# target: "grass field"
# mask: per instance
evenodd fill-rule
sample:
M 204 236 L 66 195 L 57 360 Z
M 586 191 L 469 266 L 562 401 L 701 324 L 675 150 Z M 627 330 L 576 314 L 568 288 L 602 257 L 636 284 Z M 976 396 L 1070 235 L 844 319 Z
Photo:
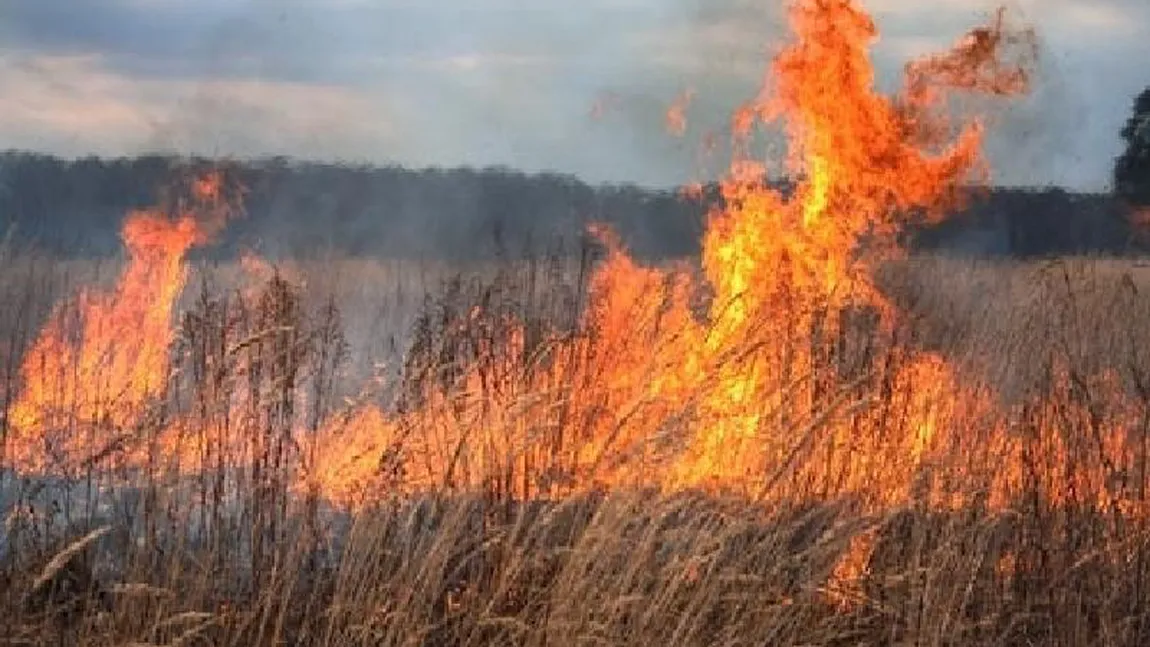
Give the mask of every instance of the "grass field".
M 555 407 L 580 396 L 570 391 L 516 393 L 509 407 L 507 383 L 540 385 L 521 376 L 478 386 L 470 381 L 431 381 L 411 364 L 421 334 L 434 350 L 439 376 L 486 357 L 461 342 L 480 325 L 471 306 L 509 313 L 560 336 L 581 326 L 571 317 L 581 298 L 579 262 L 554 260 L 456 269 L 361 260 L 283 265 L 280 282 L 265 266 L 197 266 L 189 279 L 170 376 L 130 431 L 75 421 L 67 434 L 124 432 L 131 439 L 88 461 L 30 476 L 5 469 L 0 633 L 6 644 L 670 644 L 1142 644 L 1147 638 L 1146 448 L 1150 402 L 1142 396 L 1150 364 L 1145 337 L 1150 269 L 1127 260 L 980 261 L 927 256 L 887 265 L 878 280 L 903 315 L 894 334 L 865 329 L 881 359 L 832 381 L 832 388 L 865 405 L 840 408 L 783 443 L 796 449 L 782 472 L 743 488 L 664 488 L 609 479 L 602 488 L 586 470 L 555 477 L 585 420 L 572 416 L 562 434 L 517 436 L 537 459 L 470 464 L 464 477 L 405 487 L 430 453 L 408 455 L 406 462 L 373 455 L 377 474 L 391 474 L 355 501 L 329 499 L 296 487 L 293 477 L 306 462 L 274 441 L 286 427 L 315 427 L 368 399 L 390 412 L 452 389 L 468 391 L 454 436 L 490 443 L 492 426 L 540 422 L 536 414 L 509 421 L 507 410 L 527 412 L 530 397 Z M 979 393 L 979 406 L 941 420 L 969 443 L 938 449 L 907 492 L 875 502 L 870 489 L 849 485 L 854 474 L 819 468 L 838 459 L 826 446 L 860 453 L 863 474 L 898 460 L 872 438 L 905 425 L 896 365 L 905 355 L 935 352 L 954 367 L 962 394 Z M 77 287 L 115 283 L 117 265 L 52 259 L 9 250 L 2 260 L 4 318 L 5 412 L 19 390 L 21 360 L 58 300 Z M 273 309 L 310 340 L 305 351 L 292 344 L 263 347 L 266 384 L 253 387 L 251 370 L 212 374 L 193 342 L 209 333 L 206 314 L 221 307 L 257 310 L 270 296 L 296 305 Z M 195 422 L 189 434 L 217 428 L 229 412 L 242 411 L 254 424 L 232 423 L 236 434 L 251 433 L 240 455 L 204 455 L 194 471 L 154 452 L 143 463 L 117 459 L 145 447 L 156 428 L 177 417 Z M 1004 500 L 993 501 L 989 475 L 1019 469 Z M 286 321 L 225 318 L 241 335 Z M 212 407 L 231 389 L 257 394 L 226 410 Z M 444 433 L 436 421 L 409 430 L 411 445 L 433 445 L 413 435 Z M 531 371 L 529 358 L 500 356 L 499 370 Z M 858 430 L 856 450 L 841 448 L 843 423 Z M 469 409 L 486 399 L 505 409 L 499 416 Z M 764 435 L 792 434 L 773 418 L 762 424 Z M 1018 440 L 1020 459 L 1003 450 L 1002 436 Z M 687 433 L 690 416 L 658 426 Z M 589 361 L 610 363 L 618 357 L 594 354 Z M 466 330 L 455 327 L 460 317 L 478 324 Z
M 869 56 L 877 25 L 856 2 L 792 2 L 787 11 L 793 38 L 775 54 L 763 90 L 733 110 L 729 165 L 695 257 L 653 266 L 634 261 L 614 234 L 596 225 L 581 251 L 463 267 L 332 258 L 272 265 L 253 257 L 216 265 L 185 262 L 241 212 L 243 188 L 221 170 L 188 169 L 157 208 L 127 213 L 121 231 L 127 262 L 109 265 L 0 249 L 0 511 L 0 640 L 7 644 L 146 645 L 1137 645 L 1149 643 L 1150 376 L 1148 271 L 1129 261 L 1069 258 L 1029 264 L 904 255 L 907 227 L 955 213 L 971 185 L 985 182 L 980 122 L 956 109 L 1028 93 L 1038 49 L 1033 29 L 1013 27 L 1001 12 L 944 51 L 909 62 L 896 95 L 878 95 Z M 780 127 L 788 140 L 785 191 L 771 185 L 757 136 Z M 682 135 L 682 116 L 673 108 L 667 118 Z

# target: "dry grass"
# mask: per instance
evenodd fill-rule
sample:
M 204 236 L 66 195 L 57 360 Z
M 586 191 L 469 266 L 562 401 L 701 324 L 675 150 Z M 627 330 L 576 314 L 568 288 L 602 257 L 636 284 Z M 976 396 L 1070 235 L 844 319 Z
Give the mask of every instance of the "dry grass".
M 342 396 L 388 398 L 387 393 L 361 393 L 365 374 L 402 376 L 413 329 L 436 354 L 458 346 L 426 313 L 465 312 L 475 302 L 498 303 L 517 316 L 570 326 L 580 303 L 580 264 L 541 262 L 473 269 L 456 281 L 453 268 L 339 260 L 282 267 L 286 282 L 271 281 L 247 295 L 237 265 L 199 267 L 186 296 L 183 340 L 172 385 L 152 419 L 191 413 L 204 431 L 227 422 L 217 403 L 237 388 L 238 375 L 207 371 L 245 353 L 271 367 L 250 412 L 268 433 L 256 456 L 204 456 L 216 468 L 182 480 L 162 461 L 146 471 L 80 470 L 70 481 L 20 478 L 7 469 L 0 473 L 0 500 L 6 520 L 0 543 L 0 644 L 143 645 L 565 645 L 1146 644 L 1150 549 L 1146 517 L 1084 505 L 1021 497 L 1004 511 L 979 502 L 974 482 L 954 485 L 972 495 L 962 509 L 941 511 L 917 501 L 875 515 L 850 497 L 816 494 L 785 504 L 765 505 L 748 497 L 624 490 L 521 501 L 498 488 L 471 494 L 446 487 L 417 497 L 384 491 L 353 512 L 287 494 L 277 457 L 277 432 L 319 412 L 284 405 L 296 391 L 309 392 L 309 407 L 337 410 Z M 1110 367 L 1134 384 L 1149 370 L 1150 269 L 1120 261 L 1080 258 L 1033 265 L 923 257 L 885 269 L 882 282 L 911 321 L 899 344 L 937 350 L 961 367 L 964 382 L 993 390 L 1005 407 L 1051 388 L 1045 373 L 1055 358 L 1085 376 Z M 70 288 L 115 276 L 107 269 L 7 252 L 0 260 L 0 295 L 19 306 L 0 313 L 0 358 L 8 375 L 0 394 L 7 404 L 17 387 L 19 358 L 56 300 Z M 1090 438 L 1089 420 L 1068 416 L 1057 421 L 1068 435 Z M 223 338 L 222 354 L 196 342 Z M 444 356 L 435 367 L 441 371 L 460 359 Z M 1111 412 L 1101 405 L 1090 409 L 1104 419 Z M 1083 464 L 1096 459 L 1083 443 Z M 835 571 L 857 560 L 847 576 Z
M 1150 317 L 1150 264 L 1128 259 L 1076 257 L 1030 262 L 1010 260 L 974 260 L 940 256 L 920 256 L 884 269 L 881 282 L 911 320 L 920 345 L 944 351 L 952 361 L 968 370 L 969 379 L 990 384 L 1005 397 L 1016 400 L 1040 384 L 1052 357 L 1064 356 L 1083 373 L 1096 373 L 1105 368 L 1130 369 L 1150 367 L 1150 327 L 1143 325 Z

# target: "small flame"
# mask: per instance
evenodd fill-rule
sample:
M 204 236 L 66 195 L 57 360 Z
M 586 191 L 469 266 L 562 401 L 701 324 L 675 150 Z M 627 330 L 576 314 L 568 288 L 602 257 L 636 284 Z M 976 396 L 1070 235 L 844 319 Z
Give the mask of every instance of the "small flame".
M 687 128 L 687 112 L 694 97 L 694 90 L 686 90 L 677 97 L 667 111 L 665 118 L 667 132 L 677 137 L 681 137 L 685 135 Z
M 163 392 L 168 378 L 169 352 L 174 338 L 173 309 L 187 278 L 184 260 L 190 248 L 207 243 L 219 217 L 219 178 L 213 174 L 199 180 L 190 210 L 170 216 L 157 210 L 135 211 L 125 219 L 122 235 L 128 254 L 127 265 L 112 292 L 81 292 L 74 311 L 64 307 L 58 308 L 27 353 L 21 371 L 23 389 L 9 411 L 13 429 L 8 439 L 10 454 L 18 468 L 36 471 L 55 466 L 77 466 L 131 433 L 147 414 L 151 400 Z

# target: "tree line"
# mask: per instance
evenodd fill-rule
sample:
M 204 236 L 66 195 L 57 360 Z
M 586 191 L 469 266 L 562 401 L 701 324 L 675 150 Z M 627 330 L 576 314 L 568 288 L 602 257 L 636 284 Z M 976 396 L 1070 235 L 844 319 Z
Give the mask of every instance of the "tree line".
M 156 155 L 122 158 L 65 159 L 45 154 L 12 151 L 0 154 L 0 235 L 65 255 L 106 256 L 120 252 L 119 226 L 127 210 L 150 206 L 177 175 L 223 164 L 227 175 L 246 189 L 244 215 L 233 221 L 216 244 L 204 253 L 228 258 L 246 247 L 267 255 L 304 256 L 330 253 L 354 256 L 412 257 L 466 260 L 579 247 L 590 222 L 611 225 L 640 258 L 684 257 L 697 253 L 707 211 L 718 202 L 718 190 L 713 185 L 691 198 L 676 190 L 655 190 L 629 185 L 590 185 L 571 176 L 552 173 L 527 174 L 504 168 L 411 169 L 302 162 L 281 158 L 242 162 L 227 162 Z M 1139 238 L 1128 216 L 1130 194 L 1075 194 L 1056 188 L 997 188 L 974 195 L 967 208 L 939 226 L 919 228 L 910 238 L 917 247 L 983 255 L 1006 254 L 1024 256 L 1085 252 L 1125 252 L 1135 248 Z M 1150 128 L 1133 127 L 1132 137 L 1149 136 Z
M 505 169 L 369 167 L 294 161 L 282 158 L 243 162 L 206 160 L 154 155 L 116 159 L 88 158 L 69 160 L 37 153 L 0 152 L 0 232 L 54 251 L 68 254 L 105 255 L 119 251 L 118 228 L 126 210 L 154 205 L 173 178 L 207 168 L 222 168 L 230 181 L 244 187 L 244 214 L 231 222 L 211 253 L 229 255 L 246 246 L 269 254 L 300 255 L 333 252 L 356 256 L 480 258 L 578 242 L 590 222 L 604 222 L 617 229 L 641 256 L 680 256 L 690 254 L 697 245 L 705 206 L 674 191 L 655 191 L 628 185 L 591 186 L 570 176 L 549 173 L 527 174 Z

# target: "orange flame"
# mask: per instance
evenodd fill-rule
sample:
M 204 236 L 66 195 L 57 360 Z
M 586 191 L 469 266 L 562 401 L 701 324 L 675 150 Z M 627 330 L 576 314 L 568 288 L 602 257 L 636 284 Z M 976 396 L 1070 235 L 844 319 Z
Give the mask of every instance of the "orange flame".
M 555 489 L 629 485 L 733 488 L 754 496 L 786 496 L 814 480 L 834 481 L 836 493 L 854 493 L 877 507 L 909 498 L 918 472 L 928 463 L 954 413 L 957 382 L 937 357 L 908 358 L 893 379 L 900 424 L 848 397 L 828 398 L 817 385 L 826 378 L 810 343 L 839 335 L 849 308 L 873 309 L 884 326 L 893 315 L 870 281 L 874 262 L 899 254 L 897 236 L 913 216 L 939 217 L 956 202 L 963 184 L 980 178 L 981 127 L 974 123 L 955 129 L 941 105 L 950 91 L 1013 93 L 1026 90 L 1025 62 L 1000 63 L 1001 49 L 1025 41 L 1007 34 L 1000 20 L 959 44 L 953 52 L 909 65 L 905 92 L 893 98 L 877 94 L 867 49 L 877 36 L 874 24 L 856 3 L 844 0 L 793 2 L 790 19 L 797 39 L 775 59 L 770 93 L 736 113 L 734 127 L 746 151 L 754 123 L 782 119 L 793 145 L 789 168 L 801 177 L 790 196 L 765 185 L 764 166 L 743 155 L 736 159 L 722 188 L 725 208 L 712 216 L 704 238 L 701 283 L 688 270 L 644 268 L 632 261 L 609 232 L 597 231 L 609 254 L 592 279 L 583 325 L 588 335 L 557 346 L 543 370 L 528 370 L 512 361 L 524 352 L 522 327 L 504 320 L 511 333 L 493 353 L 509 366 L 476 365 L 457 382 L 457 394 L 429 393 L 418 409 L 392 422 L 374 412 L 358 415 L 353 436 L 371 440 L 363 425 L 375 428 L 380 438 L 397 438 L 396 429 L 419 428 L 423 437 L 406 441 L 409 485 L 482 487 L 490 474 L 541 472 L 549 476 L 511 486 L 521 497 Z M 544 444 L 538 432 L 556 425 L 554 404 L 531 404 L 560 385 L 565 386 L 562 426 L 578 429 L 557 475 L 537 467 L 556 460 L 554 452 L 535 455 Z M 379 466 L 356 459 L 324 478 L 346 498 L 345 483 L 369 484 Z M 674 133 L 685 127 L 686 94 L 668 111 L 667 124 Z M 699 308 L 698 294 L 710 290 L 709 306 Z
M 110 293 L 81 292 L 74 311 L 59 307 L 25 356 L 21 372 L 23 390 L 9 412 L 12 427 L 7 446 L 16 466 L 28 470 L 75 466 L 96 458 L 101 450 L 117 446 L 148 413 L 150 401 L 164 390 L 168 376 L 169 354 L 174 335 L 172 312 L 186 280 L 185 256 L 192 247 L 204 244 L 222 219 L 218 175 L 212 174 L 197 180 L 191 208 L 172 217 L 157 210 L 136 211 L 127 216 L 122 233 L 128 254 L 127 267 Z
M 687 127 L 687 111 L 694 97 L 694 91 L 688 90 L 681 93 L 667 110 L 665 118 L 667 132 L 677 137 L 681 137 L 686 133 Z
M 876 263 L 900 254 L 899 235 L 913 218 L 939 218 L 957 201 L 964 184 L 983 178 L 980 124 L 956 124 L 944 110 L 953 91 L 1010 94 L 1027 90 L 1026 57 L 1007 63 L 1004 57 L 1027 40 L 1006 31 L 1001 21 L 974 32 L 951 52 L 908 65 L 904 91 L 892 98 L 877 93 L 868 48 L 878 36 L 870 17 L 852 0 L 793 1 L 789 15 L 796 39 L 775 58 L 767 90 L 733 117 L 738 153 L 722 186 L 723 208 L 709 218 L 699 267 L 646 268 L 636 263 L 608 231 L 597 231 L 608 255 L 593 276 L 579 336 L 557 340 L 530 358 L 525 326 L 510 318 L 474 310 L 458 324 L 472 331 L 472 355 L 446 387 L 427 386 L 412 409 L 392 417 L 368 405 L 319 426 L 313 439 L 294 429 L 288 445 L 308 448 L 291 488 L 352 506 L 380 488 L 491 488 L 515 497 L 630 485 L 732 489 L 760 499 L 850 495 L 872 509 L 898 505 L 929 484 L 935 453 L 966 441 L 951 434 L 956 418 L 986 406 L 980 394 L 965 394 L 945 362 L 930 354 L 902 356 L 890 348 L 889 411 L 876 406 L 862 387 L 874 371 L 848 365 L 852 329 L 892 329 L 895 314 L 872 283 Z M 184 256 L 221 224 L 190 209 L 171 220 L 155 211 L 132 215 L 124 227 L 130 262 L 114 293 L 81 298 L 82 327 L 73 341 L 62 313 L 54 318 L 24 362 L 22 395 L 13 410 L 21 469 L 45 469 L 43 439 L 72 466 L 93 455 L 92 437 L 112 438 L 140 424 L 168 379 L 172 309 L 186 279 Z M 755 125 L 781 122 L 792 144 L 788 162 L 797 182 L 789 192 L 768 185 L 764 165 L 749 156 Z M 195 204 L 225 202 L 219 178 L 207 178 L 189 187 Z M 213 445 L 242 456 L 242 443 L 223 439 L 169 444 L 171 451 L 207 452 Z M 672 132 L 684 132 L 687 94 L 666 115 Z M 999 449 L 1008 456 L 1017 445 L 1002 433 Z M 1009 481 L 998 480 L 998 497 L 1009 497 Z M 957 502 L 932 491 L 938 506 Z M 169 431 L 177 437 L 185 421 L 176 420 Z M 127 330 L 137 343 L 123 344 Z
M 979 166 L 980 129 L 977 123 L 966 126 L 949 142 L 939 135 L 952 130 L 936 103 L 944 89 L 1024 91 L 1024 69 L 986 64 L 1000 38 L 1001 24 L 992 33 L 967 75 L 934 73 L 959 69 L 966 52 L 928 59 L 936 63 L 908 66 L 908 91 L 893 99 L 877 94 L 867 49 L 877 36 L 873 22 L 853 1 L 821 0 L 794 3 L 790 20 L 797 39 L 775 59 L 770 93 L 736 113 L 734 128 L 739 137 L 748 137 L 755 120 L 783 118 L 792 143 L 790 168 L 803 177 L 789 198 L 763 184 L 764 166 L 745 158 L 736 160 L 722 189 L 727 207 L 713 218 L 704 237 L 703 268 L 715 294 L 705 343 L 692 347 L 705 356 L 693 362 L 708 365 L 769 334 L 751 355 L 738 363 L 725 360 L 710 372 L 719 384 L 705 401 L 705 420 L 699 428 L 690 481 L 722 475 L 721 464 L 736 472 L 751 469 L 732 459 L 741 445 L 762 445 L 763 408 L 779 408 L 778 396 L 811 400 L 809 389 L 792 389 L 787 384 L 812 365 L 811 357 L 800 350 L 779 364 L 780 327 L 812 332 L 820 315 L 823 335 L 835 335 L 837 311 L 854 303 L 886 310 L 869 277 L 873 262 L 898 253 L 897 236 L 916 209 L 938 218 L 954 201 L 961 186 Z M 814 421 L 791 420 L 801 428 Z M 783 448 L 768 451 L 782 457 Z

